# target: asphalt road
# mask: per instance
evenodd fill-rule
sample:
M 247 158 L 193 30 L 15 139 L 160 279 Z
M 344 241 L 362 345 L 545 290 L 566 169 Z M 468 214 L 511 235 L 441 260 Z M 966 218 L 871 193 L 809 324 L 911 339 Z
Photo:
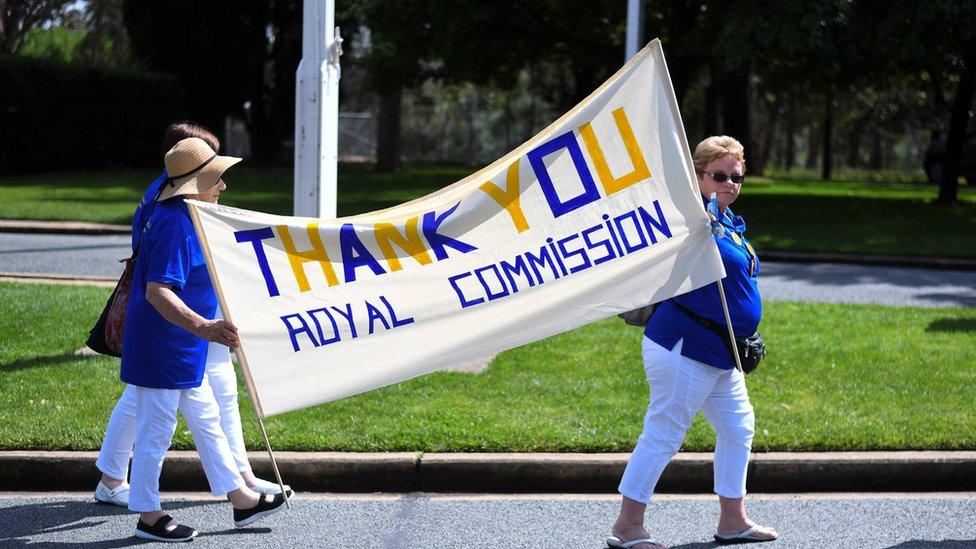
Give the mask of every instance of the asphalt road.
M 959 307 L 976 307 L 976 271 L 962 271 L 827 264 L 780 263 L 764 262 L 760 283 L 764 299 L 812 301 L 847 303 L 872 303 L 901 306 Z M 123 269 L 118 260 L 129 256 L 129 236 L 96 236 L 0 233 L 0 273 L 23 273 L 117 277 Z
M 204 495 L 184 495 L 164 500 L 164 507 L 179 521 L 194 526 L 201 532 L 192 547 L 469 548 L 601 548 L 619 504 L 617 496 L 591 495 L 536 496 L 458 495 L 399 494 L 298 496 L 293 508 L 262 520 L 250 528 L 238 530 L 232 527 L 229 504 Z M 951 549 L 976 547 L 976 503 L 971 492 L 951 494 L 779 495 L 751 495 L 748 504 L 752 517 L 779 530 L 781 539 L 761 547 L 772 549 L 811 547 L 856 548 L 918 548 Z M 132 536 L 136 518 L 124 509 L 91 503 L 88 494 L 27 495 L 0 493 L 0 547 L 62 547 L 77 546 L 113 548 L 144 544 Z M 655 537 L 675 548 L 705 548 L 715 546 L 711 538 L 718 514 L 714 496 L 659 496 L 649 507 L 647 523 Z

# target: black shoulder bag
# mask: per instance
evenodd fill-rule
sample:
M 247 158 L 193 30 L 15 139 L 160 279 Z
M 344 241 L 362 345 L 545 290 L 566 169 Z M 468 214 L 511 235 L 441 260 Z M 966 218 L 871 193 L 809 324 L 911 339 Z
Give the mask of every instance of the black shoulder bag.
M 731 353 L 737 353 L 744 373 L 748 374 L 755 370 L 766 354 L 764 343 L 761 335 L 757 330 L 753 335 L 743 338 L 735 338 L 736 349 L 732 349 L 727 328 L 711 320 L 699 315 L 671 299 L 673 305 L 701 325 L 717 335 L 724 343 Z

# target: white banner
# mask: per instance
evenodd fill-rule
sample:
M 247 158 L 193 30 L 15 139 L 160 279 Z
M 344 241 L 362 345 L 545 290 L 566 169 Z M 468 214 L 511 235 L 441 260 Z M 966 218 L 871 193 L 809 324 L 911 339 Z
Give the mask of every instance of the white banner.
M 611 315 L 695 289 L 725 276 L 699 195 L 689 151 L 659 42 L 655 40 L 578 106 L 522 146 L 481 171 L 431 195 L 389 209 L 336 220 L 278 216 L 193 201 L 190 208 L 225 315 L 240 328 L 239 357 L 260 418 L 357 394 L 558 334 Z

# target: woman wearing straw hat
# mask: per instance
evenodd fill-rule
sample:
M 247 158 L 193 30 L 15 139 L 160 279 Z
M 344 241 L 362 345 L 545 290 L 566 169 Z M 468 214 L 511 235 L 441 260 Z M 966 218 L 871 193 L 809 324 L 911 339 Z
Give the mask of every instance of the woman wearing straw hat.
M 262 494 L 275 494 L 281 492 L 279 485 L 256 477 L 249 462 L 244 442 L 238 403 L 237 379 L 229 356 L 228 347 L 211 341 L 208 346 L 203 388 L 210 387 L 219 409 L 222 430 L 226 436 L 238 469 L 248 488 Z M 135 442 L 136 404 L 135 386 L 127 385 L 110 417 L 96 463 L 102 476 L 94 492 L 95 501 L 127 507 L 130 487 L 126 480 L 130 456 Z M 148 188 L 133 217 L 132 248 L 135 255 L 139 247 L 145 226 L 157 202 L 157 198 L 168 177 L 165 171 Z M 220 142 L 211 132 L 196 124 L 185 121 L 168 125 L 163 137 L 162 155 L 166 154 L 177 142 L 190 137 L 202 138 L 214 151 L 219 151 Z M 218 307 L 216 318 L 223 318 Z
M 221 174 L 241 159 L 217 155 L 205 141 L 195 137 L 179 141 L 164 157 L 168 177 L 159 196 L 158 203 L 145 226 L 135 267 L 125 323 L 121 368 L 121 380 L 135 387 L 137 407 L 135 444 L 132 465 L 129 509 L 140 513 L 135 536 L 156 541 L 187 541 L 198 535 L 195 529 L 178 524 L 161 510 L 158 486 L 162 463 L 176 427 L 176 413 L 179 408 L 192 432 L 214 496 L 226 495 L 232 504 L 235 526 L 242 527 L 281 509 L 285 495 L 264 496 L 249 489 L 240 475 L 221 427 L 219 413 L 212 395 L 201 387 L 209 341 L 235 347 L 238 343 L 236 326 L 223 319 L 212 320 L 217 310 L 216 296 L 184 198 L 215 202 L 226 187 Z

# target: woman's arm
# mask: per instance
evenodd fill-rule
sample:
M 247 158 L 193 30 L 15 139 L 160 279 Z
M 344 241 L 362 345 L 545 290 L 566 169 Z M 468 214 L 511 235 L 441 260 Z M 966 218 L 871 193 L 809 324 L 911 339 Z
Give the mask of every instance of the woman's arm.
M 202 317 L 187 306 L 172 289 L 170 285 L 150 281 L 147 285 L 145 298 L 166 320 L 185 329 L 203 339 L 232 347 L 239 345 L 236 326 L 225 320 L 209 320 Z

